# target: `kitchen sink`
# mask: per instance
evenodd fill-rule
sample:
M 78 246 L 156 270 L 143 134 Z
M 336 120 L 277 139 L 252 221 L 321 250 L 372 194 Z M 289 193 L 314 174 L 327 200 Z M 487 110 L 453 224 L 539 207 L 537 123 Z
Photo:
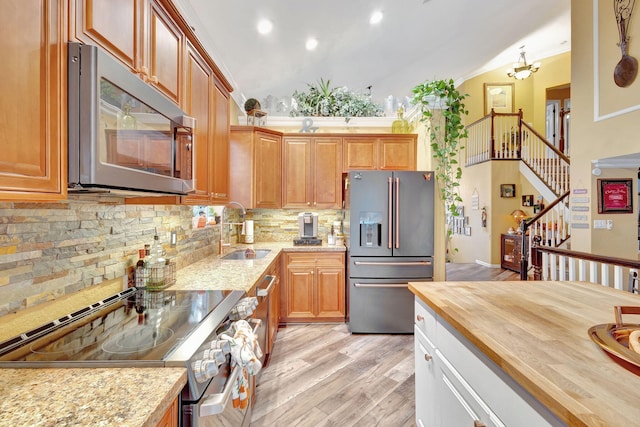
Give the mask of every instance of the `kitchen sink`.
M 259 259 L 263 258 L 272 251 L 269 249 L 259 249 L 255 250 L 249 249 L 240 249 L 229 253 L 221 257 L 221 259 L 226 260 L 236 260 Z

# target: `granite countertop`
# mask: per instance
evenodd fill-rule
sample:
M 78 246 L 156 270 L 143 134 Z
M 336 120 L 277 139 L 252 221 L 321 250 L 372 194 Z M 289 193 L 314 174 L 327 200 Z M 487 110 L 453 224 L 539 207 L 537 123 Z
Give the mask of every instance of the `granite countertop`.
M 345 252 L 346 248 L 342 246 L 330 246 L 325 243 L 317 246 L 295 246 L 289 242 L 262 242 L 253 244 L 235 245 L 230 248 L 225 248 L 225 254 L 237 249 L 271 249 L 270 253 L 262 259 L 239 260 L 224 260 L 218 255 L 213 255 L 178 270 L 176 274 L 176 283 L 168 289 L 175 290 L 239 290 L 249 292 L 280 253 L 284 251 L 289 252 L 334 251 Z
M 155 426 L 186 383 L 187 377 L 185 368 L 66 368 L 20 369 L 2 368 L 0 378 L 0 426 L 95 426 Z M 265 258 L 249 260 L 223 260 L 217 255 L 208 257 L 177 271 L 176 282 L 170 289 L 175 290 L 240 290 L 249 292 L 276 258 L 283 251 L 346 251 L 345 246 L 295 246 L 291 243 L 267 242 L 225 248 L 225 254 L 237 248 L 272 249 Z M 17 328 L 29 328 L 18 323 Z M 29 317 L 33 317 L 33 313 L 24 313 Z M 10 321 L 3 326 L 12 326 Z
M 510 282 L 454 282 L 410 283 L 410 290 L 477 347 L 531 394 L 570 426 L 623 426 L 637 425 L 640 418 L 640 377 L 622 367 L 609 358 L 604 351 L 589 338 L 588 329 L 594 325 L 615 323 L 614 306 L 640 306 L 640 296 L 590 283 L 576 282 L 514 281 Z
M 0 426 L 45 426 L 49 427 L 84 426 L 155 427 L 187 381 L 186 368 L 85 368 L 47 369 L 2 369 L 0 377 Z

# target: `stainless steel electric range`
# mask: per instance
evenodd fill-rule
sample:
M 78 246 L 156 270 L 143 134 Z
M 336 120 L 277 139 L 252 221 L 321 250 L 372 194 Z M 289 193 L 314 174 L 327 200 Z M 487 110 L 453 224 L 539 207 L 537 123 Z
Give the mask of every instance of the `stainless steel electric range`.
M 230 357 L 227 353 L 223 360 L 211 350 L 221 333 L 230 327 L 229 314 L 245 294 L 241 291 L 148 291 L 131 288 L 20 335 L 0 343 L 0 368 L 48 367 L 185 367 L 188 371 L 188 382 L 181 394 L 181 426 L 219 425 L 226 412 L 234 425 L 246 425 L 249 421 L 248 411 L 235 409 L 228 402 L 232 383 L 239 374 L 230 364 Z

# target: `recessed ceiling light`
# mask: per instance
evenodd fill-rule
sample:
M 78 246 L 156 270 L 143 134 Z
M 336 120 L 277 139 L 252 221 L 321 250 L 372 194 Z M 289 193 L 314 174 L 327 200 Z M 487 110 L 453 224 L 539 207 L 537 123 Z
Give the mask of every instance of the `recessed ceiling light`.
M 257 29 L 260 34 L 267 34 L 271 32 L 273 28 L 273 25 L 271 21 L 267 19 L 263 19 L 258 22 Z
M 383 12 L 378 10 L 373 12 L 370 18 L 370 24 L 373 25 L 377 24 L 381 22 L 383 18 Z
M 313 50 L 317 47 L 318 43 L 318 41 L 316 38 L 312 37 L 311 37 L 307 39 L 305 46 L 307 50 Z

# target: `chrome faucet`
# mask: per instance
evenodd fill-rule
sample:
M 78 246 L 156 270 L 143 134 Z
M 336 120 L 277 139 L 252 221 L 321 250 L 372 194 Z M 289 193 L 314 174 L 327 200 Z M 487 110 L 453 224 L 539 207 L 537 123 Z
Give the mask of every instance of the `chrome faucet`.
M 224 242 L 225 217 L 227 209 L 230 205 L 236 205 L 242 211 L 241 216 L 242 221 L 246 214 L 246 210 L 244 206 L 238 202 L 231 201 L 223 206 L 221 214 L 220 225 L 219 253 L 221 256 L 223 252 L 223 247 L 231 246 L 231 242 Z M 232 225 L 234 223 L 229 223 Z

